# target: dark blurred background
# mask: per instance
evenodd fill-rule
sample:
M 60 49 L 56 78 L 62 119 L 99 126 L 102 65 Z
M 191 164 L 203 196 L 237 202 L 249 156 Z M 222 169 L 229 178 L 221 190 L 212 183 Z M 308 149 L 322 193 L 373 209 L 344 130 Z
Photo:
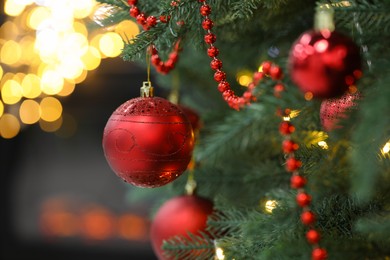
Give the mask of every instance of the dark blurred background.
M 129 191 L 136 188 L 122 182 L 110 169 L 104 157 L 101 143 L 104 126 L 112 112 L 121 104 L 128 99 L 139 96 L 139 89 L 146 78 L 146 71 L 135 64 L 123 61 L 118 57 L 103 60 L 97 69 L 89 72 L 87 78 L 75 88 L 74 94 L 60 99 L 63 107 L 62 126 L 58 131 L 50 133 L 43 131 L 38 123 L 22 127 L 18 135 L 10 139 L 0 138 L 0 191 L 1 259 L 116 259 L 156 259 L 151 249 L 148 237 L 151 207 L 155 201 L 151 198 L 129 203 Z M 4 13 L 4 1 L 0 1 L 1 9 L 0 25 L 9 18 Z M 15 67 L 12 72 L 17 73 Z

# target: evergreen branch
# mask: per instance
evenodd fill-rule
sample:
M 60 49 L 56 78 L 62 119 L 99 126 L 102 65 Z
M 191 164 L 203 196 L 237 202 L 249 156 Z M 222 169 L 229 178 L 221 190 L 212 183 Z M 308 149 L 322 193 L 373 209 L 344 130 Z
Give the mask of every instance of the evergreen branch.
M 215 247 L 214 246 L 214 241 L 212 237 L 203 232 L 197 235 L 188 232 L 188 236 L 176 236 L 167 240 L 164 240 L 162 247 L 165 255 L 171 259 L 193 260 L 200 259 L 213 259 Z

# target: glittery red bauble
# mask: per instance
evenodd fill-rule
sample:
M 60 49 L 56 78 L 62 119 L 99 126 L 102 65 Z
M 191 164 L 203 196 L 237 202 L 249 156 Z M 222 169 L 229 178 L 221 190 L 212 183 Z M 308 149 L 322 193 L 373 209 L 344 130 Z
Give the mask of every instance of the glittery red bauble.
M 177 235 L 187 237 L 189 232 L 193 234 L 199 234 L 199 231 L 205 232 L 207 219 L 213 210 L 213 204 L 210 200 L 194 195 L 185 195 L 176 197 L 169 200 L 163 204 L 156 214 L 151 226 L 150 232 L 150 236 L 154 252 L 160 260 L 174 259 L 165 256 L 161 247 L 163 243 L 163 240 L 167 240 Z M 195 255 L 197 252 L 191 252 Z
M 338 124 L 340 120 L 347 118 L 348 111 L 356 107 L 356 101 L 362 97 L 359 93 L 351 94 L 348 93 L 339 98 L 327 99 L 322 101 L 320 109 L 320 117 L 322 126 L 325 131 L 330 131 L 340 127 Z
M 359 47 L 348 37 L 336 32 L 331 32 L 328 30 L 322 30 L 320 31 L 310 31 L 303 33 L 293 45 L 290 52 L 289 63 L 290 76 L 293 82 L 305 93 L 310 92 L 317 98 L 332 98 L 342 95 L 348 88 L 348 86 L 353 84 L 361 75 L 361 60 Z
M 156 97 L 142 97 L 129 100 L 116 109 L 109 119 L 104 130 L 103 141 L 103 147 L 106 159 L 114 172 L 125 181 L 139 187 L 156 187 L 164 185 L 174 180 L 186 170 L 187 166 L 191 159 L 194 142 L 194 135 L 189 121 L 181 109 L 177 106 L 162 98 Z

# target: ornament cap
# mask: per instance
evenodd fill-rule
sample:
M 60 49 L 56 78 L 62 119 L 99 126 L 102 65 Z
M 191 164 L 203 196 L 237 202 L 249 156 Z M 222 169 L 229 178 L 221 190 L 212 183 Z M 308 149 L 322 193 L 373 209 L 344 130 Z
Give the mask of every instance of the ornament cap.
M 154 95 L 154 88 L 152 86 L 150 81 L 145 81 L 144 80 L 143 85 L 140 89 L 140 97 L 153 97 Z
M 328 30 L 331 32 L 335 30 L 334 18 L 334 10 L 331 8 L 327 6 L 320 6 L 316 11 L 314 21 L 314 29 L 318 31 L 324 30 Z

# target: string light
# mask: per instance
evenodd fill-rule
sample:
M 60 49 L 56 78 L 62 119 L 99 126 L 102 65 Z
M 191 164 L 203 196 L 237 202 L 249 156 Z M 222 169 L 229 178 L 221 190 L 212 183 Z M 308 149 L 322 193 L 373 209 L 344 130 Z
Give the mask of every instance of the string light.
M 384 156 L 385 155 L 389 153 L 390 151 L 390 139 L 387 143 L 386 141 L 386 144 L 382 147 L 381 152 Z
M 272 211 L 276 208 L 278 204 L 276 200 L 267 200 L 265 203 L 265 211 L 268 213 L 272 213 Z
M 328 149 L 329 148 L 327 143 L 324 141 L 319 141 L 318 144 L 321 148 L 326 149 Z

